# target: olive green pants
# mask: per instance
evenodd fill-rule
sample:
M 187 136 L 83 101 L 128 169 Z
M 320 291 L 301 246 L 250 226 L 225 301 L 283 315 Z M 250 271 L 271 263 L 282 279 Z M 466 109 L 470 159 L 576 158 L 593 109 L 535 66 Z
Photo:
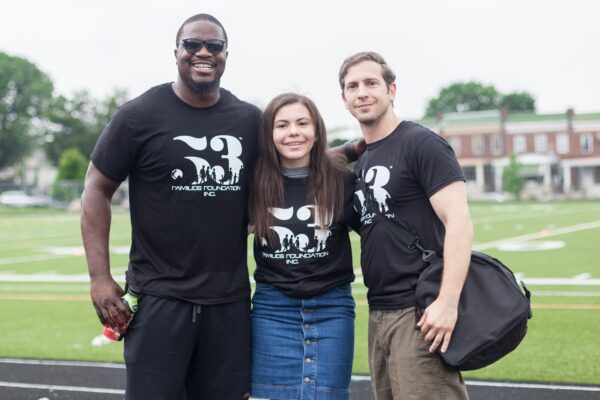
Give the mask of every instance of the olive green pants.
M 416 327 L 414 306 L 410 308 L 393 310 L 370 310 L 368 331 L 369 361 L 373 389 L 376 400 L 461 400 L 468 399 L 466 388 L 460 372 L 447 366 L 436 353 L 430 353 L 422 333 Z

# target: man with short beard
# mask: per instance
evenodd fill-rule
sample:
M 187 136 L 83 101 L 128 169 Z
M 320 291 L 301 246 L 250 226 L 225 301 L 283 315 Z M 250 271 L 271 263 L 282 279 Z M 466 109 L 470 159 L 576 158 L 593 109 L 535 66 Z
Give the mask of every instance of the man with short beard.
M 369 305 L 369 363 L 376 400 L 410 399 L 429 400 L 463 400 L 469 397 L 460 373 L 444 364 L 436 350 L 444 351 L 448 348 L 457 319 L 458 302 L 469 267 L 473 230 L 469 214 L 464 177 L 453 150 L 443 138 L 423 126 L 398 118 L 393 108 L 396 92 L 395 75 L 382 56 L 374 52 L 361 52 L 348 57 L 340 68 L 339 81 L 345 106 L 359 123 L 367 148 L 356 163 L 355 209 L 360 212 L 361 262 Z M 444 271 L 439 295 L 419 319 L 415 320 L 415 289 L 418 278 L 425 265 L 418 250 L 405 245 L 398 223 L 419 238 L 420 245 L 425 249 L 443 250 Z
M 91 156 L 82 203 L 81 227 L 91 281 L 91 298 L 101 323 L 116 330 L 126 331 L 124 356 L 127 369 L 126 399 L 191 399 L 238 400 L 249 396 L 250 343 L 250 291 L 247 267 L 247 189 L 249 172 L 256 156 L 257 131 L 260 115 L 259 109 L 238 99 L 230 92 L 220 87 L 220 79 L 226 66 L 228 39 L 222 24 L 209 14 L 198 14 L 186 20 L 177 33 L 175 55 L 178 71 L 175 82 L 159 85 L 123 105 L 105 128 Z M 138 297 L 138 310 L 130 322 L 131 314 L 121 300 L 124 291 L 111 276 L 109 262 L 110 203 L 115 191 L 127 177 L 129 181 L 132 242 L 126 280 L 128 291 Z

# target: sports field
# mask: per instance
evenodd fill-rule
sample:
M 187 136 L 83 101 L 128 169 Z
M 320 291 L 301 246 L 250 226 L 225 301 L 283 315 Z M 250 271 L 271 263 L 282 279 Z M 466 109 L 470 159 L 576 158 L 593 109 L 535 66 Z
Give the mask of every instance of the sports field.
M 496 364 L 482 370 L 465 374 L 468 378 L 600 384 L 600 251 L 600 202 L 583 202 L 473 204 L 471 208 L 475 229 L 475 247 L 502 259 L 533 291 L 534 318 L 530 321 L 528 336 L 517 350 Z M 100 337 L 101 328 L 89 300 L 87 271 L 80 238 L 78 214 L 54 210 L 16 210 L 0 208 L 0 318 L 3 338 L 0 342 L 0 357 L 113 361 L 122 361 L 122 343 L 104 343 Z M 367 373 L 366 342 L 366 321 L 367 317 L 366 290 L 360 282 L 359 239 L 353 236 L 357 282 L 353 287 L 357 305 L 355 373 Z M 126 264 L 130 235 L 128 213 L 114 212 L 111 236 L 111 262 L 114 275 L 122 282 Z M 249 250 L 249 263 L 251 271 L 254 264 Z

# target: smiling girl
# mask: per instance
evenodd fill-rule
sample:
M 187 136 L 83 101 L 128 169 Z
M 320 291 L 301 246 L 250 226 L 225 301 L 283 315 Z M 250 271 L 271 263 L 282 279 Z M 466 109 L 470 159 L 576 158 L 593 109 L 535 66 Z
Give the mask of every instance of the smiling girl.
M 254 173 L 254 183 L 251 191 L 250 216 L 255 229 L 254 253 L 256 264 L 252 317 L 253 331 L 252 396 L 273 399 L 347 399 L 352 367 L 354 339 L 354 302 L 349 284 L 354 280 L 351 250 L 347 227 L 353 217 L 351 201 L 353 180 L 342 159 L 328 152 L 325 125 L 314 103 L 306 97 L 291 92 L 274 97 L 264 112 L 259 135 L 259 157 Z

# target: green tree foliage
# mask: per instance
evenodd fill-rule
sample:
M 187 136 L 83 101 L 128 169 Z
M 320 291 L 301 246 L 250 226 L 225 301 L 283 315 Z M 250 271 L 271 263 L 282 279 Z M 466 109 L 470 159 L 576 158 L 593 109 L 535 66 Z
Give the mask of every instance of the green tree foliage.
M 518 161 L 516 156 L 513 152 L 510 157 L 510 161 L 508 166 L 503 169 L 503 190 L 510 193 L 514 195 L 515 199 L 520 200 L 521 196 L 524 186 L 524 180 L 520 173 L 522 165 Z
M 510 111 L 535 111 L 535 100 L 528 92 L 515 92 L 504 95 L 491 85 L 487 86 L 477 82 L 472 81 L 470 82 L 457 82 L 441 89 L 437 97 L 430 99 L 426 109 L 426 116 L 431 117 L 441 113 L 490 110 L 504 108 Z
M 47 116 L 49 124 L 45 139 L 45 149 L 48 157 L 53 163 L 57 163 L 62 154 L 68 149 L 75 148 L 87 158 L 91 153 L 100 134 L 114 112 L 126 99 L 126 92 L 122 90 L 117 90 L 102 100 L 95 99 L 86 91 L 78 91 L 70 98 L 60 96 L 54 99 Z
M 339 138 L 337 138 L 332 140 L 328 143 L 328 147 L 331 148 L 332 148 L 344 145 L 347 141 L 347 140 Z
M 434 116 L 439 113 L 488 110 L 497 108 L 501 95 L 493 86 L 486 86 L 476 82 L 458 82 L 441 89 L 437 97 L 430 100 L 426 110 L 426 116 Z
M 57 180 L 83 180 L 87 171 L 88 161 L 86 157 L 76 148 L 72 148 L 65 151 L 61 156 L 58 162 L 58 167 Z
M 88 164 L 88 159 L 76 148 L 72 148 L 66 150 L 60 157 L 58 161 L 58 171 L 56 179 L 53 186 L 52 195 L 54 199 L 68 202 L 80 196 L 83 189 L 83 183 Z
M 23 58 L 11 56 L 0 51 L 0 168 L 13 165 L 20 160 L 28 151 L 36 140 L 35 131 L 52 98 L 53 85 L 49 77 L 31 62 Z
M 502 97 L 502 99 L 500 102 L 500 108 L 505 108 L 510 111 L 535 111 L 535 100 L 532 95 L 526 92 L 513 92 L 515 93 L 510 93 Z

